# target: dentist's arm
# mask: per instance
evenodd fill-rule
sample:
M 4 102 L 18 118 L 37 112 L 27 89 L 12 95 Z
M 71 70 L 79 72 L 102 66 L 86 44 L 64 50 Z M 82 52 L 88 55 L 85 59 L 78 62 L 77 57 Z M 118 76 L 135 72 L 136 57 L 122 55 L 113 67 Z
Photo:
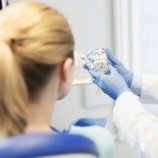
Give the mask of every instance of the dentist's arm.
M 85 67 L 89 72 L 92 77 L 93 81 L 96 85 L 101 88 L 103 92 L 110 96 L 112 98 L 116 100 L 116 102 L 114 108 L 113 116 L 113 120 L 118 128 L 120 130 L 124 137 L 137 153 L 137 156 L 145 158 L 154 158 L 158 157 L 158 119 L 153 115 L 146 111 L 144 107 L 140 102 L 138 96 L 134 95 L 130 90 L 125 81 L 115 68 L 110 65 L 109 64 L 109 69 L 111 73 L 105 74 L 100 74 L 91 70 L 85 66 Z
M 157 97 L 158 91 L 158 76 L 144 75 L 134 74 L 125 68 L 125 66 L 117 59 L 113 56 L 109 48 L 106 49 L 106 54 L 108 59 L 111 63 L 117 70 L 119 72 L 126 82 L 128 86 L 134 94 L 138 95 L 140 100 L 145 103 L 158 103 L 158 95 Z

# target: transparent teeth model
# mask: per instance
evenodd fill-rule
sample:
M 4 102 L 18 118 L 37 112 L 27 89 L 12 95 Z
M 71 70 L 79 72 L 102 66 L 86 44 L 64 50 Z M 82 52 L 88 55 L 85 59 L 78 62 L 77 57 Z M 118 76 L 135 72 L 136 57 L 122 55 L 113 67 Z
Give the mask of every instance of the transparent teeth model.
M 105 49 L 101 48 L 102 49 L 97 49 L 89 50 L 87 54 L 83 56 L 82 55 L 82 60 L 83 62 L 81 63 L 88 65 L 91 70 L 101 73 L 106 73 L 108 71 L 107 58 L 105 51 Z

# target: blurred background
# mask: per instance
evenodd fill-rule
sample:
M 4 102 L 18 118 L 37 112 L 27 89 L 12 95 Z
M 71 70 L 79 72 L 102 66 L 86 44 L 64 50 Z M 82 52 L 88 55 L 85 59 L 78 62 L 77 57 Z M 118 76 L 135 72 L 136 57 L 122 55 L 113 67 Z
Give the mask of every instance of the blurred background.
M 130 70 L 135 73 L 148 74 L 158 74 L 158 61 L 157 63 L 158 56 L 158 0 L 84 0 L 35 0 L 46 3 L 58 9 L 68 20 L 72 29 L 76 43 L 75 48 L 75 53 L 80 54 L 86 53 L 89 49 L 102 48 L 110 48 L 114 55 Z M 134 158 L 135 156 L 133 151 L 122 138 L 120 133 L 113 123 L 112 120 L 112 114 L 114 103 L 114 101 L 104 94 L 94 85 L 90 83 L 86 84 L 81 82 L 78 84 L 73 85 L 69 94 L 66 98 L 56 103 L 55 109 L 52 115 L 52 120 L 51 124 L 57 128 L 62 130 L 67 128 L 71 122 L 82 117 L 108 117 L 108 121 L 105 127 L 108 129 L 113 136 L 116 142 L 116 149 L 115 158 Z M 144 105 L 147 110 L 158 116 L 158 105 L 149 105 Z M 20 0 L 7 0 L 10 4 Z M 79 69 L 78 64 L 75 70 Z

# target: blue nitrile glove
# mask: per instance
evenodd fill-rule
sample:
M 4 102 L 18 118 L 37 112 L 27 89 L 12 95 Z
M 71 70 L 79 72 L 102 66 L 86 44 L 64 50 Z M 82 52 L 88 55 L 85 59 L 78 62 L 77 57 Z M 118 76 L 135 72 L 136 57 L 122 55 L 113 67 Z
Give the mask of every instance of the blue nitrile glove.
M 125 91 L 130 91 L 130 90 L 127 85 L 125 81 L 115 68 L 110 64 L 108 65 L 109 69 L 109 72 L 107 74 L 103 74 L 96 72 L 92 70 L 86 65 L 84 65 L 84 68 L 88 70 L 88 71 L 92 77 L 92 79 L 93 83 L 94 83 L 99 87 L 100 87 L 102 91 L 115 100 L 117 99 L 119 95 Z
M 110 49 L 108 48 L 104 51 L 106 51 L 106 54 L 108 59 L 113 66 L 114 67 L 116 68 L 118 72 L 119 72 L 126 82 L 129 88 L 130 88 L 132 83 L 133 77 L 134 74 L 127 70 L 121 62 L 112 55 Z

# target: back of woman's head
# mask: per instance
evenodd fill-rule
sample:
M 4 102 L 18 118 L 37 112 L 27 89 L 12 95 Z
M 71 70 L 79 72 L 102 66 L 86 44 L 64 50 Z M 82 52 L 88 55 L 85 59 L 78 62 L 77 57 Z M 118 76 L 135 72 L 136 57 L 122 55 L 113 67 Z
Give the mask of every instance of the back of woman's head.
M 27 124 L 27 112 L 26 108 L 28 101 L 33 100 L 37 95 L 41 88 L 46 84 L 48 80 L 50 75 L 59 63 L 60 63 L 68 57 L 73 58 L 73 51 L 74 43 L 72 34 L 68 24 L 64 17 L 60 13 L 54 9 L 44 4 L 33 2 L 19 2 L 21 3 L 14 4 L 6 8 L 0 12 L 0 129 L 2 135 L 11 135 L 19 133 L 24 132 L 25 128 Z

